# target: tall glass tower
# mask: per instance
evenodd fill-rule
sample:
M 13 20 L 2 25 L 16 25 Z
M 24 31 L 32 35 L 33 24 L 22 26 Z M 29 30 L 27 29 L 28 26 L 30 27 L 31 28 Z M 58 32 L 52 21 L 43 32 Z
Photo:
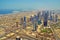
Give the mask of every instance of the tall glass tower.
M 31 16 L 30 19 L 31 23 L 34 24 L 34 16 Z
M 55 14 L 53 11 L 53 21 L 54 23 L 54 18 Z
M 44 17 L 44 26 L 47 26 L 48 16 L 48 12 L 49 11 L 45 12 Z
M 24 22 L 26 22 L 26 17 L 24 15 Z
M 50 13 L 49 20 L 52 21 L 53 20 L 52 11 L 48 12 Z
M 23 22 L 23 29 L 27 28 L 26 27 L 26 22 Z
M 55 22 L 59 21 L 58 20 L 58 16 L 56 14 L 55 16 Z
M 24 19 L 23 17 L 24 20 L 23 25 L 24 30 L 26 27 L 26 17 L 24 15 Z
M 36 31 L 38 26 L 36 25 L 38 24 L 34 23 L 33 30 Z

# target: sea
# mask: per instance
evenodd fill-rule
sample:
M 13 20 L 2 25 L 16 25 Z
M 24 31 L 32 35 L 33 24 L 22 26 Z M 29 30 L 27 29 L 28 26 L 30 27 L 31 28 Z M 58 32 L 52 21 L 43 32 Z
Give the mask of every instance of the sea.
M 30 10 L 24 10 L 20 9 L 16 10 L 12 9 L 4 9 L 0 10 L 0 15 L 9 14 L 20 12 L 28 11 L 32 11 Z
M 9 14 L 13 13 L 13 11 L 19 11 L 17 10 L 13 10 L 7 9 L 9 10 L 6 9 L 4 10 L 0 10 L 0 15 Z

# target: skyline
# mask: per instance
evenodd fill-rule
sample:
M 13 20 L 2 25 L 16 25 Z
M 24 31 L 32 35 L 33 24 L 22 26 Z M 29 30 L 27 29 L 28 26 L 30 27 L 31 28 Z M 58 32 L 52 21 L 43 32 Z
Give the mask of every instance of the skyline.
M 60 0 L 0 0 L 0 9 L 18 9 L 27 10 L 30 9 L 28 10 L 39 9 L 60 9 Z

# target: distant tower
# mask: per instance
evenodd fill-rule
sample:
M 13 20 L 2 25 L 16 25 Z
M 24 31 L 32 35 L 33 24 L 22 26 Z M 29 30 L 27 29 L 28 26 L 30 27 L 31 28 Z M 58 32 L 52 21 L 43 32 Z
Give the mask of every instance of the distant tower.
M 40 25 L 42 23 L 40 19 L 38 21 L 38 25 Z
M 44 17 L 45 13 L 45 11 L 42 11 L 42 17 Z
M 40 12 L 37 13 L 38 19 L 40 16 Z
M 44 20 L 44 18 L 46 11 L 43 10 L 41 16 L 42 20 Z
M 34 23 L 34 16 L 32 16 L 31 15 L 30 20 L 32 23 L 33 25 Z
M 50 17 L 50 21 L 54 20 L 53 19 L 52 14 Z
M 59 21 L 58 20 L 58 16 L 56 14 L 55 16 L 55 22 Z
M 26 17 L 24 15 L 24 22 L 26 22 Z
M 23 21 L 24 19 L 23 23 L 23 27 L 25 30 L 26 26 L 26 17 L 24 15 Z
M 32 16 L 30 16 L 30 21 L 32 21 Z
M 50 17 L 49 18 L 51 22 L 53 19 L 52 12 L 50 10 Z
M 35 23 L 38 25 L 42 24 L 41 23 L 41 21 L 38 16 L 39 15 L 35 15 L 34 18 L 35 19 L 34 22 Z
M 54 23 L 54 18 L 55 14 L 54 16 L 55 13 L 53 11 L 53 21 Z
M 23 22 L 23 29 L 27 28 L 26 27 L 26 22 Z
M 40 25 L 41 24 L 40 15 L 41 14 L 37 15 L 34 16 L 36 21 L 33 22 L 37 23 L 37 25 Z
M 34 21 L 37 22 L 38 20 L 38 16 L 36 15 L 34 15 Z
M 51 17 L 52 13 L 50 10 L 50 15 Z
M 47 26 L 48 16 L 48 12 L 49 11 L 45 12 L 44 19 L 44 26 Z
M 33 30 L 36 31 L 38 26 L 37 25 L 35 22 L 34 25 Z
M 37 12 L 39 13 L 37 15 L 39 20 L 41 17 L 41 12 Z

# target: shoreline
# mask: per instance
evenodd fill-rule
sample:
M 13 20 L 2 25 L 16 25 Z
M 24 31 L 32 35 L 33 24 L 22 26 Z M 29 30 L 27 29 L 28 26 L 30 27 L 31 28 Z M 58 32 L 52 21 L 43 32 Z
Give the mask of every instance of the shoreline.
M 15 15 L 21 14 L 26 16 L 27 15 L 28 17 L 29 14 L 37 14 L 35 12 L 35 10 L 34 13 L 33 12 L 33 11 L 22 11 L 24 12 L 19 12 L 15 13 L 15 12 L 3 14 L 0 14 L 0 16 L 4 16 Z

